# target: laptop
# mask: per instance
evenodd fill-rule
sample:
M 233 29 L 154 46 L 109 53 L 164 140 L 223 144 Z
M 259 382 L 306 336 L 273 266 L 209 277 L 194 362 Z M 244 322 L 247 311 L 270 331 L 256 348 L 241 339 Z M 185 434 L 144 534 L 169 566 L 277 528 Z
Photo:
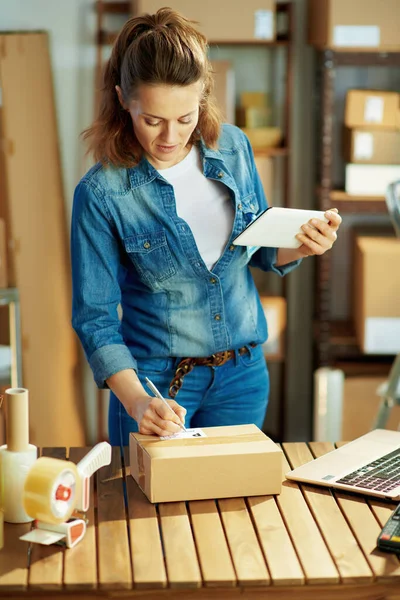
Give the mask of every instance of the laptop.
M 299 482 L 313 484 L 355 492 L 392 500 L 400 500 L 400 431 L 376 429 L 351 442 L 291 471 L 286 474 L 286 478 Z

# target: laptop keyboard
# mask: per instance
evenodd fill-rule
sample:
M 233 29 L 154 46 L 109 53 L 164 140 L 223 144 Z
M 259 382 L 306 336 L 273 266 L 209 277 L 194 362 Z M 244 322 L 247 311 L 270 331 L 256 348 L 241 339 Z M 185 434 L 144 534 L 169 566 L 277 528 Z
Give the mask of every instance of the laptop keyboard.
M 336 483 L 340 483 L 353 486 L 359 488 L 363 488 L 383 492 L 388 492 L 400 486 L 400 450 L 398 449 L 377 459 L 336 481 Z

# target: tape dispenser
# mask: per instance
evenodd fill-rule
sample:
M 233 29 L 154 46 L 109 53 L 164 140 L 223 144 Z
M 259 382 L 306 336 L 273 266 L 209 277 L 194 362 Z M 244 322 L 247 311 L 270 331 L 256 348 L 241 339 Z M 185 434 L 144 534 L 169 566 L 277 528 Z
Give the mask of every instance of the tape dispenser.
M 75 511 L 85 513 L 89 509 L 90 491 L 90 477 L 101 467 L 111 463 L 111 446 L 106 442 L 101 442 L 92 448 L 86 456 L 76 465 L 69 461 L 46 457 L 39 457 L 29 470 L 25 481 L 22 500 L 25 512 L 34 520 L 34 528 L 26 534 L 20 537 L 21 540 L 46 545 L 57 543 L 72 549 L 84 536 L 86 531 L 86 518 L 71 517 Z

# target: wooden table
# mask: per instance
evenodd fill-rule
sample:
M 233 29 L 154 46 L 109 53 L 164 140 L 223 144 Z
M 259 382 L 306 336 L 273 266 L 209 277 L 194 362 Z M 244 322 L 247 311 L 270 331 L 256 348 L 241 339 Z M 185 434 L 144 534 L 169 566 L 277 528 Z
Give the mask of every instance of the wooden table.
M 303 600 L 358 599 L 400 600 L 400 560 L 394 555 L 376 551 L 376 537 L 396 505 L 372 499 L 284 481 L 281 495 L 247 498 L 169 503 L 154 505 L 149 503 L 130 476 L 127 452 L 122 461 L 118 450 L 114 448 L 112 463 L 93 477 L 92 503 L 88 514 L 89 524 L 85 538 L 73 549 L 65 550 L 58 546 L 47 547 L 27 544 L 18 539 L 31 525 L 5 525 L 5 548 L 0 553 L 0 597 L 65 599 L 104 598 L 167 599 L 214 599 L 223 600 L 238 598 L 258 600 L 274 598 Z M 283 443 L 286 471 L 334 448 L 330 443 Z M 42 454 L 65 458 L 66 449 L 43 449 Z M 87 451 L 74 448 L 69 451 L 69 458 L 77 462 Z M 125 507 L 123 487 L 125 479 L 128 501 Z

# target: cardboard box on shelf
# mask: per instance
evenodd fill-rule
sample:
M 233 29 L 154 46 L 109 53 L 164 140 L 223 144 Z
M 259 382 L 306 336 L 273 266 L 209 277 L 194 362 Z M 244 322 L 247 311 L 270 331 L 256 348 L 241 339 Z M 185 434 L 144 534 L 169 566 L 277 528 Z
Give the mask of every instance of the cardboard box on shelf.
M 345 112 L 345 116 L 344 121 L 346 126 L 352 128 L 360 127 L 387 128 L 395 129 L 400 127 L 400 94 L 395 92 L 387 91 L 365 90 L 351 89 L 346 93 Z
M 270 106 L 269 94 L 263 92 L 245 91 L 240 94 L 240 106 L 244 108 L 255 108 L 253 107 L 261 108 Z
M 274 161 L 272 157 L 255 154 L 255 163 L 264 191 L 267 201 L 269 205 L 273 204 L 273 197 L 274 175 Z
M 276 494 L 280 493 L 282 480 L 282 453 L 275 443 L 253 424 L 248 425 L 202 428 L 203 437 L 185 437 L 174 439 L 166 439 L 134 433 L 130 434 L 130 467 L 132 476 L 151 502 L 165 502 Z
M 346 377 L 344 384 L 342 422 L 342 439 L 348 441 L 355 439 L 371 430 L 377 417 L 381 401 L 377 391 L 382 384 L 387 380 L 383 377 L 369 376 L 358 377 Z M 386 427 L 388 429 L 396 430 L 400 423 L 400 406 L 395 406 L 391 411 Z
M 287 318 L 287 306 L 285 297 L 275 296 L 261 296 L 260 298 L 268 324 L 268 339 L 263 345 L 264 355 L 267 360 L 283 360 L 285 352 L 285 334 Z
M 386 192 L 388 185 L 392 182 L 400 179 L 400 165 L 387 165 L 365 164 L 347 164 L 345 168 L 345 192 L 350 195 L 363 196 L 384 196 Z
M 240 106 L 236 108 L 236 124 L 240 127 L 247 128 L 251 128 L 268 127 L 270 124 L 271 115 L 271 111 L 270 107 L 266 106 L 260 106 L 246 107 Z
M 7 247 L 6 238 L 5 221 L 2 219 L 0 219 L 0 288 L 6 288 L 8 285 L 7 267 L 6 248 Z
M 215 60 L 211 62 L 213 71 L 214 83 L 214 95 L 216 99 L 223 116 L 224 122 L 235 124 L 235 74 L 232 63 L 229 61 Z
M 369 129 L 361 128 L 344 128 L 343 146 L 345 162 L 352 163 L 379 164 L 383 165 L 400 164 L 400 130 L 382 129 Z
M 282 130 L 277 127 L 261 127 L 257 128 L 242 128 L 243 131 L 247 136 L 254 150 L 261 149 L 269 147 L 275 147 L 279 146 L 282 140 Z
M 353 0 L 308 0 L 308 43 L 320 48 L 330 48 L 351 51 L 398 51 L 400 47 L 400 13 L 398 0 Z
M 275 0 L 247 0 L 244 6 L 241 2 L 232 2 L 232 0 L 219 0 L 217 7 L 214 0 L 171 0 L 167 5 L 173 9 L 183 14 L 186 18 L 196 21 L 200 30 L 207 38 L 209 42 L 225 42 L 229 41 L 238 42 L 247 42 L 257 40 L 273 41 L 276 36 L 276 17 Z M 153 13 L 162 7 L 166 6 L 165 0 L 132 0 L 132 10 L 133 14 Z M 216 7 L 221 17 L 216 16 Z
M 395 354 L 400 352 L 400 271 L 397 267 L 400 263 L 400 244 L 398 239 L 394 237 L 373 237 L 356 235 L 354 244 L 353 279 L 353 314 L 357 341 L 362 351 L 367 354 Z

